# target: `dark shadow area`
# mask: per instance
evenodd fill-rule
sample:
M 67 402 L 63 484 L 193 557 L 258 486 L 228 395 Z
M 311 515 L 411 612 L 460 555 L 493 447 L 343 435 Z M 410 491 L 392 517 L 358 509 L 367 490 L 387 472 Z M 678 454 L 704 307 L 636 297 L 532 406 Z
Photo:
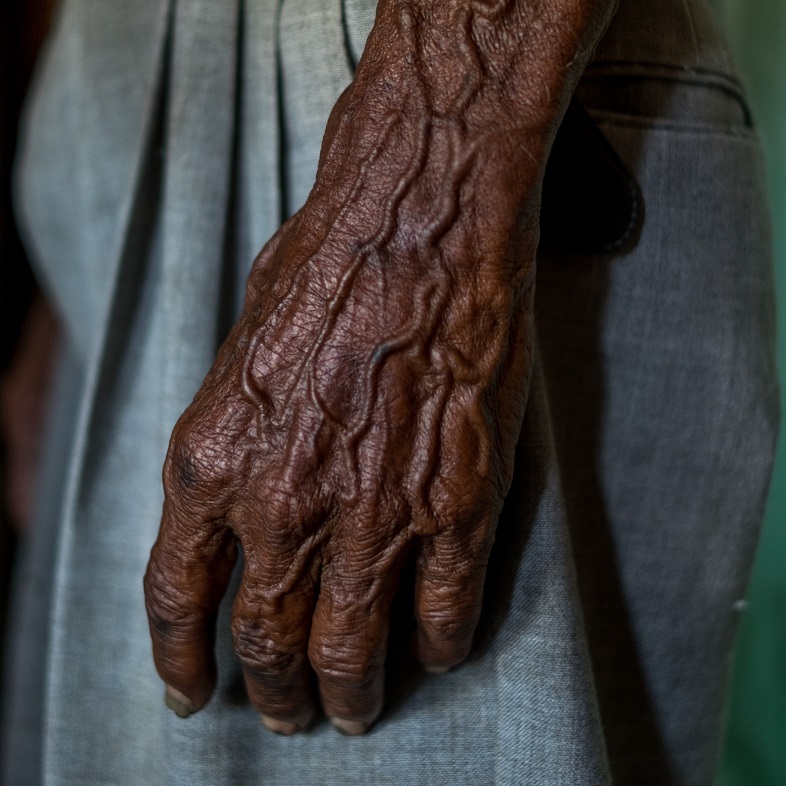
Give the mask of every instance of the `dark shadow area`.
M 642 784 L 642 762 L 648 762 L 647 784 L 677 784 L 657 718 L 622 582 L 614 531 L 605 500 L 600 463 L 604 424 L 615 415 L 609 411 L 605 381 L 609 362 L 604 345 L 607 300 L 615 262 L 627 254 L 635 254 L 640 233 L 646 230 L 646 197 L 644 193 L 633 234 L 618 246 L 591 253 L 591 244 L 570 241 L 586 253 L 565 253 L 559 242 L 554 242 L 539 253 L 536 305 L 537 336 L 546 383 L 554 437 L 588 643 L 612 775 L 616 784 Z M 582 82 L 590 88 L 577 91 L 590 115 L 614 106 L 617 85 L 591 66 Z M 578 212 L 576 192 L 591 202 L 591 190 L 579 186 L 567 200 L 565 215 Z M 588 181 L 597 183 L 598 202 L 603 205 L 604 179 L 597 174 L 597 162 Z M 625 159 L 630 170 L 635 173 L 642 151 L 627 149 Z M 644 111 L 652 118 L 660 116 L 659 107 L 651 104 Z M 552 238 L 558 238 L 559 232 L 550 216 L 548 224 Z M 574 161 L 573 174 L 581 180 L 583 168 Z M 607 105 L 598 107 L 592 104 L 602 94 Z M 575 228 L 565 224 L 561 232 L 569 237 Z M 619 175 L 610 171 L 608 182 L 620 182 Z M 668 103 L 668 91 L 660 91 L 664 106 Z M 557 200 L 559 191 L 551 189 L 550 198 Z
M 0 390 L 15 360 L 15 351 L 37 289 L 14 222 L 12 206 L 12 168 L 17 139 L 17 129 L 23 100 L 33 69 L 36 57 L 48 27 L 53 0 L 6 0 L 0 7 Z M 0 652 L 4 651 L 3 644 L 10 582 L 17 539 L 12 523 L 7 497 L 8 453 L 6 442 L 3 438 L 0 442 L 0 564 Z
M 638 647 L 620 573 L 612 525 L 606 509 L 599 464 L 600 443 L 604 419 L 610 415 L 605 410 L 604 367 L 600 339 L 611 258 L 543 260 L 540 269 L 561 266 L 557 277 L 570 277 L 582 283 L 592 279 L 591 287 L 579 286 L 586 299 L 580 324 L 582 348 L 575 347 L 575 336 L 550 329 L 551 320 L 564 322 L 558 305 L 543 302 L 557 297 L 560 288 L 556 281 L 553 293 L 544 285 L 538 311 L 539 343 L 547 382 L 554 394 L 549 396 L 554 434 L 588 644 L 610 763 L 615 783 L 634 784 L 641 775 L 641 761 L 652 762 L 649 783 L 670 784 L 675 782 L 666 762 L 667 758 Z M 578 354 L 582 361 L 574 365 L 569 359 Z M 624 726 L 614 721 L 625 717 Z M 629 709 L 639 708 L 634 717 Z

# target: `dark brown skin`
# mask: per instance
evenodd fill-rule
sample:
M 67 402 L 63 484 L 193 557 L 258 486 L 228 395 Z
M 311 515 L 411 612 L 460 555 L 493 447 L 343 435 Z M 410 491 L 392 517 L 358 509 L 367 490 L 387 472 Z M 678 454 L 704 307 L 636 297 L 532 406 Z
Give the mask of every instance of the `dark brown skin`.
M 175 428 L 164 470 L 165 503 L 161 528 L 144 581 L 156 666 L 168 686 L 168 704 L 183 716 L 205 706 L 216 684 L 213 625 L 241 544 L 245 571 L 233 609 L 234 646 L 243 666 L 250 699 L 271 729 L 289 734 L 310 724 L 317 700 L 341 731 L 360 734 L 381 712 L 389 612 L 403 562 L 416 559 L 416 657 L 432 672 L 459 664 L 470 651 L 497 519 L 511 481 L 514 450 L 524 413 L 532 365 L 532 304 L 540 186 L 548 150 L 572 89 L 613 12 L 612 0 L 383 0 L 354 81 L 337 103 L 328 122 L 316 184 L 305 206 L 269 241 L 250 273 L 245 309 L 199 392 Z M 310 670 L 318 676 L 319 697 L 310 694 Z

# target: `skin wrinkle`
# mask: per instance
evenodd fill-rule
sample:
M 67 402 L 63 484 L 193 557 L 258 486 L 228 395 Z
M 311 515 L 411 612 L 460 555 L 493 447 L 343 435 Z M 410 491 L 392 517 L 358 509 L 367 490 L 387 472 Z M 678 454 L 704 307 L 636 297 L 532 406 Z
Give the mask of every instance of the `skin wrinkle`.
M 249 699 L 261 714 L 305 728 L 320 702 L 326 713 L 367 729 L 381 711 L 390 609 L 404 563 L 415 558 L 416 657 L 430 667 L 449 668 L 467 657 L 481 606 L 485 572 L 499 511 L 508 491 L 533 363 L 532 311 L 540 184 L 550 143 L 586 58 L 612 15 L 611 0 L 380 0 L 376 21 L 350 87 L 342 94 L 328 121 L 315 185 L 304 207 L 282 227 L 254 261 L 242 313 L 205 381 L 174 431 L 163 474 L 166 504 L 144 583 L 156 666 L 163 679 L 199 710 L 209 699 L 215 683 L 214 641 L 216 612 L 240 548 L 245 558 L 241 585 L 233 605 L 233 642 L 244 671 Z M 318 676 L 319 696 L 311 695 L 311 672 Z

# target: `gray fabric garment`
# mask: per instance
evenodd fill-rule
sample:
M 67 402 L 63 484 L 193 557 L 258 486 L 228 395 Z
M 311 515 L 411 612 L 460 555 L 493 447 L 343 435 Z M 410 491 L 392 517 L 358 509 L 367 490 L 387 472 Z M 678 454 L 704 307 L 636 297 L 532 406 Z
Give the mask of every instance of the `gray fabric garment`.
M 724 46 L 702 0 L 622 0 L 619 14 L 579 87 L 579 95 L 642 187 L 646 207 L 641 237 L 630 252 L 594 257 L 540 254 L 536 297 L 539 361 L 518 450 L 514 483 L 499 525 L 475 651 L 466 664 L 442 677 L 419 672 L 407 655 L 406 591 L 392 635 L 386 711 L 371 735 L 342 738 L 323 720 L 309 733 L 283 739 L 263 730 L 244 697 L 223 613 L 218 644 L 221 684 L 207 709 L 184 723 L 165 710 L 150 651 L 140 582 L 161 511 L 160 471 L 169 431 L 200 382 L 242 298 L 242 283 L 255 252 L 309 193 L 327 113 L 349 79 L 373 18 L 373 0 L 183 0 L 65 0 L 29 105 L 19 166 L 19 212 L 39 271 L 66 320 L 69 339 L 53 421 L 35 536 L 19 574 L 14 643 L 6 679 L 5 784 L 272 784 L 535 784 L 710 784 L 714 772 L 732 638 L 757 539 L 777 431 L 772 278 L 760 148 Z

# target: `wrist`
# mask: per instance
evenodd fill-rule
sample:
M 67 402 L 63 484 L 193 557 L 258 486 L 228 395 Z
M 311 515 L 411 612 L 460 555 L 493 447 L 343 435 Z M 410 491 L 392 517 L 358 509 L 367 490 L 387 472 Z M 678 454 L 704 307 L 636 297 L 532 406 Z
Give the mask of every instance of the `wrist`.
M 376 21 L 352 83 L 337 104 L 328 123 L 317 182 L 305 209 L 324 234 L 338 237 L 336 243 L 372 244 L 387 248 L 423 250 L 440 246 L 451 247 L 450 259 L 467 260 L 466 248 L 475 243 L 479 265 L 504 257 L 515 233 L 537 212 L 538 192 L 549 148 L 575 82 L 611 14 L 612 0 L 551 0 L 547 2 L 519 0 L 490 4 L 465 0 L 380 0 Z M 464 254 L 453 252 L 463 245 Z
M 617 0 L 380 0 L 375 22 L 356 72 L 356 81 L 367 94 L 377 84 L 383 91 L 370 102 L 376 111 L 400 110 L 462 120 L 470 134 L 495 125 L 510 131 L 541 131 L 552 123 L 555 115 L 561 116 L 576 83 L 616 8 Z

